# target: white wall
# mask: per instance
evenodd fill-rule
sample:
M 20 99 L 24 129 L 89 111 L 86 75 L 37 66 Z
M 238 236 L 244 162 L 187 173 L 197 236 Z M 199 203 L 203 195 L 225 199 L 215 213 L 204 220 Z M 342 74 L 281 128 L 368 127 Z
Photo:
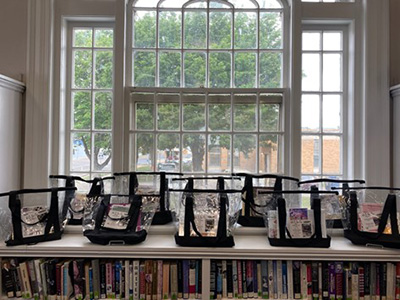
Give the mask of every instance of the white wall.
M 17 80 L 24 82 L 26 71 L 27 27 L 27 14 L 28 0 L 0 0 L 0 74 L 2 74 Z

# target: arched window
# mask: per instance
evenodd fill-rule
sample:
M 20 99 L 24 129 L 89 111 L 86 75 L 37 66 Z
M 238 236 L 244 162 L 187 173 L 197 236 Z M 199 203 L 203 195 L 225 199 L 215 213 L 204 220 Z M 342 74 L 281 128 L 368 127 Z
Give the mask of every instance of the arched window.
M 136 87 L 172 87 L 191 88 L 195 87 L 218 88 L 282 88 L 283 52 L 283 28 L 284 8 L 281 2 L 277 0 L 267 0 L 199 1 L 167 0 L 155 1 L 139 0 L 133 3 L 133 38 L 132 42 L 133 50 L 132 56 L 133 68 L 132 85 Z
M 284 129 L 283 122 L 285 89 L 288 81 L 285 34 L 287 30 L 285 25 L 287 6 L 280 0 L 185 1 L 181 0 L 165 0 L 157 1 L 140 0 L 132 2 L 131 44 L 132 48 L 128 70 L 128 80 L 131 84 L 129 135 L 130 145 L 130 170 L 173 170 L 188 173 L 226 173 L 242 171 L 284 173 L 283 151 Z

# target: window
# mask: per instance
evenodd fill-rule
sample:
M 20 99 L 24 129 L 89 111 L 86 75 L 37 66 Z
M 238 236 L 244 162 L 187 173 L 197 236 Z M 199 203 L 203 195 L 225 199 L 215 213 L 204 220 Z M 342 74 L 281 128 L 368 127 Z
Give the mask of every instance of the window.
M 283 172 L 283 145 L 284 131 L 282 117 L 284 106 L 284 82 L 286 62 L 284 55 L 284 8 L 279 0 L 252 1 L 248 0 L 222 1 L 171 1 L 138 1 L 134 3 L 132 14 L 132 76 L 130 142 L 130 168 L 134 170 L 160 170 L 172 165 L 176 171 L 199 173 L 226 173 L 242 171 L 255 172 Z
M 302 143 L 302 178 L 319 177 L 343 178 L 343 160 L 345 156 L 344 137 L 345 127 L 343 121 L 343 105 L 346 101 L 345 73 L 344 62 L 346 58 L 345 30 L 332 28 L 320 30 L 304 30 L 302 36 L 302 84 L 301 113 L 302 121 L 301 125 Z
M 67 173 L 87 178 L 92 178 L 96 176 L 103 176 L 112 171 L 112 117 L 113 101 L 114 31 L 112 27 L 103 23 L 99 26 L 71 23 L 69 27 L 68 44 L 70 48 L 68 60 L 70 61 L 69 78 L 67 86 L 67 97 L 70 109 L 70 116 L 67 120 L 68 137 L 70 152 L 66 162 Z

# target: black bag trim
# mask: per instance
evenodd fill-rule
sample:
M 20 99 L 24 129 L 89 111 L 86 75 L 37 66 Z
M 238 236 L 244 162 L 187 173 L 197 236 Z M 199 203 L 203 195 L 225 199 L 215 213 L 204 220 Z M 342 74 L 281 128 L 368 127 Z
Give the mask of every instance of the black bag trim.
M 278 206 L 279 230 L 280 238 L 268 238 L 270 243 L 272 246 L 295 247 L 308 247 L 325 248 L 329 248 L 331 239 L 328 235 L 326 239 L 322 237 L 321 220 L 321 202 L 319 198 L 314 199 L 314 207 L 312 208 L 314 212 L 314 221 L 315 231 L 314 235 L 310 238 L 291 238 L 290 234 L 286 227 L 287 212 L 286 214 L 286 201 L 282 198 L 278 198 Z M 286 238 L 286 233 L 288 233 L 288 238 Z
M 350 223 L 351 229 L 344 230 L 344 236 L 350 240 L 353 244 L 360 245 L 365 245 L 372 244 L 379 245 L 390 248 L 395 248 L 400 249 L 400 236 L 398 228 L 398 222 L 396 214 L 397 213 L 396 196 L 393 194 L 389 194 L 386 199 L 382 212 L 381 218 L 378 227 L 378 232 L 376 233 L 360 231 L 358 228 L 358 215 L 357 210 L 358 204 L 357 195 L 353 190 L 350 194 Z M 389 219 L 392 231 L 392 234 L 384 234 L 383 232 L 387 223 Z M 381 187 L 380 190 L 396 190 L 398 189 L 386 188 Z M 378 189 L 375 187 L 368 187 L 368 189 Z
M 359 179 L 344 180 L 336 179 L 324 178 L 321 178 L 317 179 L 301 181 L 298 183 L 298 187 L 299 186 L 303 184 L 314 183 L 321 183 L 325 182 L 336 183 L 354 183 L 365 184 L 365 180 Z
M 26 244 L 35 244 L 41 242 L 60 239 L 63 232 L 60 227 L 60 223 L 58 209 L 58 191 L 66 191 L 76 190 L 76 188 L 70 187 L 62 187 L 60 188 L 38 189 L 27 189 L 11 191 L 11 192 L 0 195 L 3 196 L 9 195 L 9 207 L 12 216 L 13 238 L 6 241 L 6 246 L 12 246 Z M 40 222 L 47 221 L 45 227 L 44 234 L 40 236 L 28 237 L 24 238 L 22 232 L 21 206 L 21 202 L 18 196 L 22 194 L 43 193 L 50 193 L 51 193 L 49 212 L 38 222 L 36 224 Z M 51 228 L 53 228 L 53 232 L 50 233 Z M 35 224 L 26 224 L 29 226 Z
M 114 242 L 132 245 L 133 244 L 137 244 L 144 241 L 147 236 L 146 230 L 135 231 L 137 223 L 140 213 L 140 209 L 142 205 L 142 196 L 138 195 L 127 195 L 109 194 L 107 195 L 100 195 L 104 197 L 101 202 L 95 220 L 95 228 L 92 230 L 86 230 L 84 234 L 90 241 L 97 244 L 106 245 Z M 132 198 L 131 205 L 128 213 L 129 221 L 126 229 L 121 230 L 102 227 L 102 223 L 107 212 L 108 207 L 112 196 L 123 196 Z

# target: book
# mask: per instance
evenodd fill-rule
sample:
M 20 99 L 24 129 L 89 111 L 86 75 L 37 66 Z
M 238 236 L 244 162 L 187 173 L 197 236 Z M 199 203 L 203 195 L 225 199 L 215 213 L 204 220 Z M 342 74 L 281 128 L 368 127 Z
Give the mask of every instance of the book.
M 253 298 L 254 296 L 254 288 L 253 265 L 253 261 L 251 260 L 246 260 L 246 287 L 247 297 L 249 298 Z
M 145 299 L 148 300 L 152 300 L 153 286 L 152 287 L 153 281 L 153 261 L 151 260 L 145 260 Z
M 170 264 L 170 286 L 171 300 L 176 300 L 178 297 L 178 269 L 177 271 L 178 266 L 176 261 L 172 261 Z
M 102 261 L 101 259 L 99 267 L 100 271 L 100 298 L 102 299 L 106 298 L 107 294 L 106 281 L 106 263 L 103 259 Z
M 262 264 L 260 260 L 257 260 L 256 263 L 256 281 L 257 298 L 262 298 Z
M 280 299 L 287 299 L 288 297 L 288 277 L 287 262 L 284 260 L 282 260 L 282 293 Z
M 238 291 L 238 297 L 239 299 L 243 298 L 243 283 L 242 266 L 242 262 L 241 260 L 237 260 L 237 273 Z
M 369 262 L 365 262 L 364 265 L 364 296 L 365 300 L 371 300 L 371 263 Z
M 216 299 L 222 299 L 222 280 L 223 282 L 222 275 L 222 261 L 218 260 L 216 263 Z
M 93 276 L 92 282 L 93 280 L 93 295 L 94 299 L 99 299 L 100 297 L 100 264 L 99 259 L 92 259 L 91 263 Z
M 335 272 L 336 296 L 336 300 L 342 300 L 344 296 L 343 293 L 343 262 L 335 262 Z
M 12 275 L 10 262 L 6 260 L 4 261 L 2 261 L 2 276 L 1 276 L 3 287 L 4 290 L 3 290 L 8 298 L 12 298 L 15 297 L 14 287 Z
M 157 260 L 157 298 L 155 299 L 159 300 L 162 300 L 163 292 L 163 260 Z
M 261 283 L 262 295 L 262 299 L 267 299 L 269 298 L 268 281 L 268 263 L 266 260 L 262 260 L 261 263 Z
M 139 281 L 138 279 L 139 285 L 139 296 L 140 300 L 146 300 L 146 265 L 145 261 L 140 261 L 139 268 Z
M 163 264 L 163 289 L 162 287 L 163 296 L 162 298 L 166 300 L 167 299 L 169 299 L 169 295 L 170 293 L 169 289 L 170 279 L 170 262 L 168 261 L 164 261 Z
M 317 261 L 313 261 L 311 264 L 311 272 L 312 290 L 312 299 L 314 300 L 318 300 L 319 298 L 319 286 L 318 267 L 318 263 Z
M 177 297 L 179 298 L 183 298 L 183 273 L 182 260 L 177 260 L 177 267 L 178 281 L 177 279 L 178 291 Z
M 72 283 L 71 276 L 69 276 L 69 272 L 71 260 L 66 260 L 63 265 L 62 270 L 63 277 L 62 292 L 62 299 L 65 300 L 69 300 L 73 294 L 73 287 Z
M 364 290 L 365 287 L 364 282 L 364 268 L 362 264 L 360 263 L 359 262 L 358 272 L 359 278 L 358 276 L 359 284 L 359 300 L 364 300 L 364 295 L 365 297 Z
M 210 297 L 211 299 L 215 299 L 216 297 L 216 289 L 217 271 L 216 262 L 215 260 L 211 260 L 210 265 Z
M 395 286 L 395 300 L 400 300 L 400 262 L 397 262 L 396 264 L 395 275 L 396 273 L 395 279 L 396 277 Z
M 307 272 L 307 267 L 306 263 L 302 262 L 301 263 L 301 298 L 303 299 L 307 299 L 308 297 L 308 289 Z
M 190 299 L 195 299 L 196 297 L 196 260 L 192 259 L 187 263 L 189 263 L 188 282 L 188 295 Z
M 329 266 L 328 262 L 324 261 L 323 263 L 322 261 L 322 300 L 329 300 Z
M 140 261 L 138 260 L 134 260 L 132 264 L 132 282 L 133 296 L 133 300 L 137 300 L 141 299 L 140 294 L 140 283 L 141 285 L 139 278 L 140 280 Z
M 157 260 L 152 260 L 152 292 L 151 290 L 152 296 L 152 300 L 156 300 L 157 299 L 158 287 L 158 265 Z
M 196 278 L 197 276 L 198 280 L 196 280 L 196 292 L 197 294 L 196 299 L 201 299 L 202 297 L 202 287 L 203 283 L 202 262 L 201 260 L 196 260 Z
M 34 299 L 37 300 L 39 299 L 38 282 L 36 275 L 34 263 L 35 262 L 31 259 L 30 258 L 27 262 L 27 266 L 29 274 L 30 284 L 31 282 L 32 294 Z M 58 283 L 57 278 L 57 274 L 56 277 L 56 284 Z M 59 275 L 58 276 L 59 278 Z
M 24 262 L 20 262 L 19 264 L 21 275 L 23 291 L 22 296 L 24 298 L 32 298 L 33 294 L 32 293 L 31 285 L 29 275 L 28 265 L 26 261 Z M 56 276 L 52 277 L 55 278 L 55 277 Z
M 227 262 L 226 271 L 227 289 L 227 297 L 229 298 L 233 298 L 234 294 L 234 289 L 233 284 L 234 286 L 233 279 L 233 262 L 232 260 L 228 260 Z M 235 262 L 236 264 L 236 261 Z
M 9 262 L 10 264 L 10 270 L 13 284 L 14 288 L 13 288 L 15 296 L 15 297 L 19 297 L 18 298 L 22 296 L 21 281 L 19 276 L 18 273 L 17 267 L 18 263 L 17 259 L 13 258 L 10 258 Z
M 312 299 L 312 280 L 312 263 L 310 262 L 306 262 L 307 278 L 307 299 L 310 300 Z
M 293 295 L 294 299 L 300 299 L 302 298 L 301 287 L 301 262 L 299 261 L 293 261 L 293 284 Z
M 242 277 L 242 286 L 243 298 L 248 298 L 247 287 L 247 269 L 246 260 L 242 260 L 241 262 L 242 268 L 241 267 Z
M 82 259 L 76 259 L 72 261 L 72 278 L 74 295 L 76 300 L 80 300 L 84 299 L 85 291 L 85 281 L 84 264 L 84 260 Z
M 336 279 L 335 268 L 335 264 L 334 262 L 330 262 L 329 265 L 329 296 L 330 300 L 335 300 L 336 296 Z
M 227 294 L 227 261 L 225 260 L 223 260 L 221 261 L 222 265 L 222 298 L 225 299 L 228 297 Z

